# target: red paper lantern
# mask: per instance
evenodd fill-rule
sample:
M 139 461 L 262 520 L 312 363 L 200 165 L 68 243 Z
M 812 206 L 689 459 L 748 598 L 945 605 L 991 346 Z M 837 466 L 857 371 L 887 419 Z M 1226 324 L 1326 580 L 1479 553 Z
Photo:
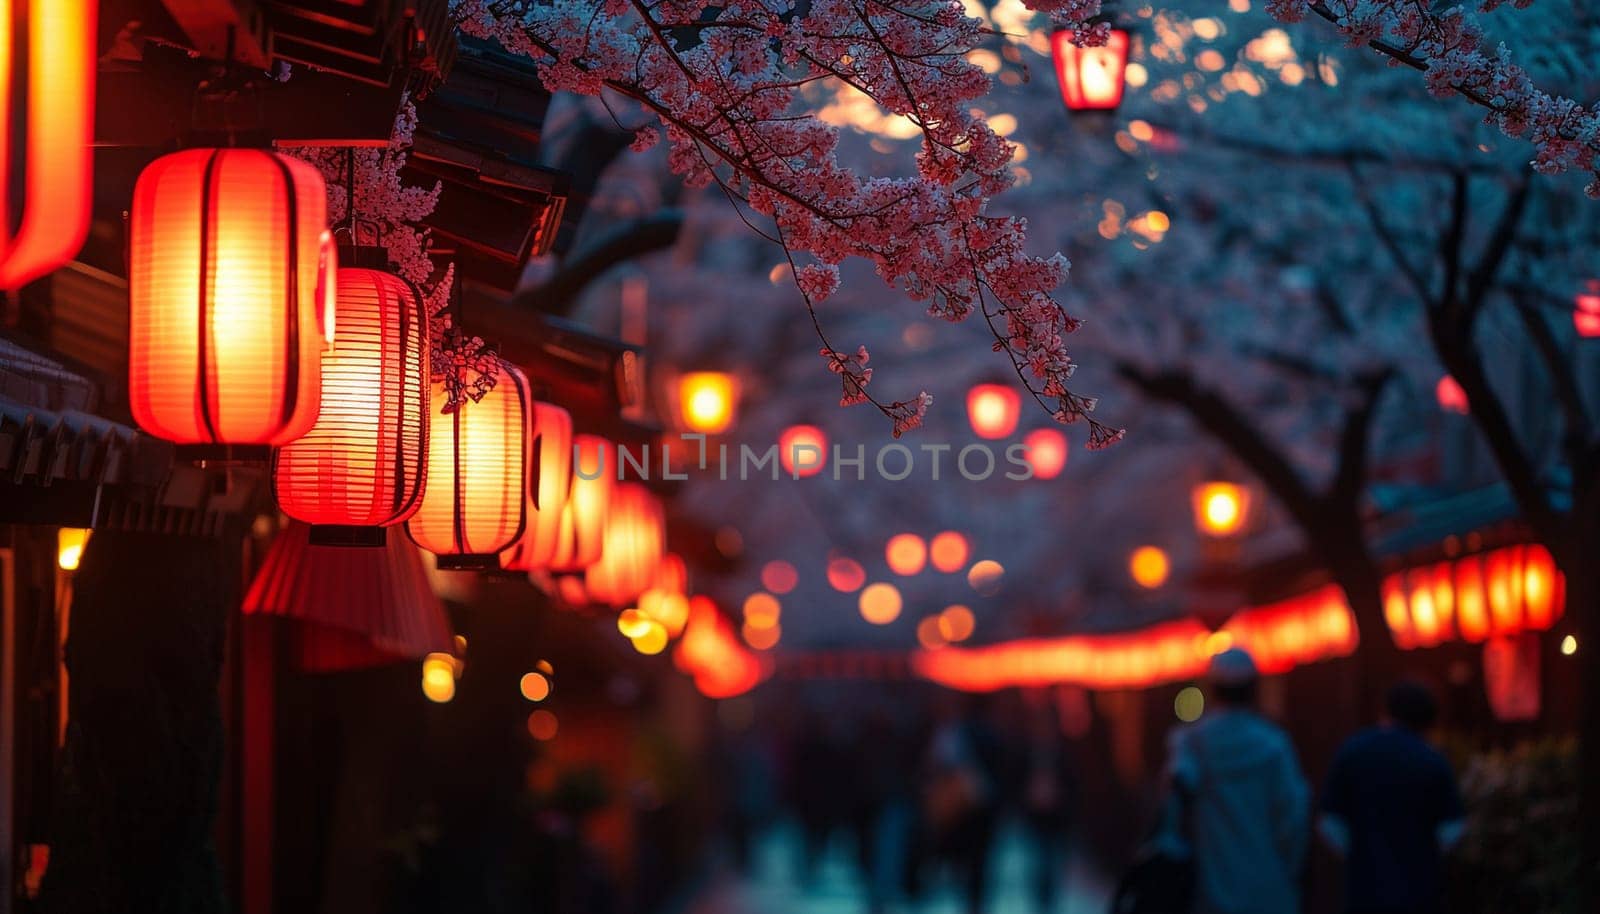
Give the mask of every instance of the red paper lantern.
M 527 521 L 522 537 L 512 547 L 501 554 L 500 565 L 504 570 L 525 572 L 546 567 L 557 550 L 561 518 L 574 484 L 572 418 L 567 410 L 549 403 L 535 402 L 533 412 L 530 454 L 532 473 L 528 488 Z
M 1429 647 L 1451 640 L 1481 642 L 1488 638 L 1550 629 L 1566 609 L 1564 579 L 1548 550 L 1538 545 L 1517 545 L 1395 573 L 1384 581 L 1385 618 L 1397 645 L 1402 648 Z
M 570 493 L 561 513 L 555 546 L 546 566 L 547 570 L 558 573 L 582 572 L 601 558 L 604 540 L 605 521 L 609 514 L 616 470 L 609 464 L 613 458 L 609 441 L 597 436 L 579 434 L 573 440 L 573 473 Z
M 316 420 L 320 401 L 321 354 L 331 333 L 332 278 L 328 269 L 335 259 L 325 219 L 326 194 L 323 179 L 314 167 L 290 157 L 256 149 L 193 149 L 161 157 L 145 169 L 136 183 L 129 224 L 130 404 L 134 417 L 147 432 L 180 444 L 206 447 L 283 445 L 307 433 Z
M 1035 478 L 1043 480 L 1053 479 L 1060 475 L 1067 462 L 1068 456 L 1068 446 L 1066 437 L 1058 430 L 1051 428 L 1041 428 L 1028 433 L 1023 440 L 1023 444 L 1028 448 L 1026 458 Z
M 659 500 L 640 483 L 625 483 L 615 487 L 605 524 L 600 559 L 586 570 L 586 582 L 589 595 L 594 601 L 618 607 L 626 606 L 652 584 L 664 550 L 664 518 Z
M 1099 47 L 1079 47 L 1072 42 L 1074 30 L 1057 31 L 1052 36 L 1053 57 L 1063 100 L 1068 110 L 1113 110 L 1120 105 L 1124 92 L 1126 67 L 1130 43 L 1128 31 L 1112 29 L 1106 44 Z
M 12 175 L 20 168 L 24 195 L 19 213 L 11 193 L 0 193 L 0 289 L 15 289 L 63 265 L 79 252 L 86 235 L 91 211 L 93 106 L 97 62 L 95 53 L 97 2 L 89 0 L 0 0 L 0 124 L 7 125 L 0 135 L 0 173 L 7 187 L 15 186 Z M 11 105 L 18 85 L 26 85 L 25 116 L 20 118 Z M 26 71 L 21 73 L 15 49 L 25 46 Z M 25 135 L 19 136 L 15 126 L 25 125 Z
M 498 382 L 479 402 L 467 402 L 451 413 L 442 411 L 448 399 L 443 383 L 433 384 L 425 490 L 420 507 L 407 523 L 407 531 L 418 545 L 436 555 L 441 569 L 490 569 L 498 567 L 499 554 L 520 538 L 525 527 L 528 478 L 528 417 L 532 401 L 527 376 L 510 362 L 501 361 Z
M 1586 282 L 1584 290 L 1575 296 L 1573 318 L 1575 328 L 1579 336 L 1587 338 L 1600 337 L 1600 280 L 1592 279 Z
M 430 398 L 428 324 L 422 299 L 415 286 L 392 274 L 377 269 L 349 268 L 339 270 L 336 311 L 339 333 L 333 349 L 322 358 L 321 411 L 310 432 L 275 452 L 273 482 L 275 496 L 284 513 L 313 525 L 313 542 L 383 545 L 382 528 L 406 521 L 421 503 Z
M 967 398 L 969 420 L 974 431 L 980 437 L 991 440 L 1004 438 L 1012 434 L 1017 425 L 1020 413 L 1020 396 L 1016 389 L 1005 384 L 988 383 L 976 385 L 970 389 Z

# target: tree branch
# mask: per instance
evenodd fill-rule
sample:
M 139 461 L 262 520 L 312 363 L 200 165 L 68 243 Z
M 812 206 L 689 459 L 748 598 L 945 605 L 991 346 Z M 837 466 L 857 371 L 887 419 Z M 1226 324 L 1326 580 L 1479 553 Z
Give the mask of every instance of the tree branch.
M 1393 366 L 1384 366 L 1357 377 L 1356 384 L 1360 397 L 1358 403 L 1347 412 L 1339 439 L 1337 468 L 1325 496 L 1327 503 L 1346 511 L 1358 510 L 1361 494 L 1367 483 L 1371 428 L 1383 393 L 1395 375 Z

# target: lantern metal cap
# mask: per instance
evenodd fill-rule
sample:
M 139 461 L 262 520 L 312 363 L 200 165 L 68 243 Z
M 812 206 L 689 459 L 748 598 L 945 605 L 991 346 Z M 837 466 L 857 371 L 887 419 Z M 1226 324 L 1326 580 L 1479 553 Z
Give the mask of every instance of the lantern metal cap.
M 387 542 L 387 528 L 378 526 L 334 525 L 313 524 L 310 528 L 309 541 L 311 545 L 318 546 L 367 548 L 383 548 Z
M 499 558 L 497 554 L 445 554 L 436 556 L 436 564 L 438 569 L 456 571 L 491 571 L 499 568 Z

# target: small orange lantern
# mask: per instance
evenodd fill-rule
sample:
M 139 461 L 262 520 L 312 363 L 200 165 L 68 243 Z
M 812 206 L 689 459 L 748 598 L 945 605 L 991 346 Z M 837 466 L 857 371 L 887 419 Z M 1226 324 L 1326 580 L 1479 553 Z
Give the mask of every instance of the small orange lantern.
M 574 483 L 571 415 L 567 410 L 549 403 L 536 402 L 532 413 L 530 459 L 532 474 L 528 487 L 527 521 L 522 538 L 500 556 L 501 569 L 524 572 L 546 567 L 556 552 L 562 515 Z
M 651 585 L 664 550 L 664 518 L 659 500 L 640 483 L 619 484 L 613 492 L 604 528 L 603 543 L 599 560 L 586 570 L 586 584 L 590 597 L 597 602 L 619 607 L 627 605 Z
M 1098 47 L 1080 47 L 1073 43 L 1074 30 L 1063 30 L 1053 33 L 1051 42 L 1055 67 L 1064 104 L 1071 111 L 1097 110 L 1106 111 L 1119 107 L 1123 97 L 1130 40 L 1128 31 L 1112 29 L 1105 45 Z
M 323 179 L 314 167 L 291 157 L 254 149 L 192 149 L 158 158 L 138 178 L 129 219 L 130 405 L 137 424 L 156 436 L 195 447 L 198 456 L 223 456 L 228 446 L 251 446 L 251 456 L 265 456 L 265 447 L 286 444 L 311 430 L 320 405 L 321 355 L 333 329 L 328 323 L 333 292 L 329 266 L 336 261 L 325 219 L 326 195 Z
M 1224 481 L 1211 481 L 1196 486 L 1192 494 L 1193 509 L 1196 527 L 1203 533 L 1215 537 L 1229 537 L 1242 530 L 1247 519 L 1250 503 L 1250 493 L 1248 487 Z
M 1562 616 L 1565 608 L 1564 580 L 1548 550 L 1538 545 L 1517 545 L 1391 574 L 1383 584 L 1385 618 L 1397 645 L 1403 649 L 1433 646 L 1452 639 L 1481 642 L 1492 637 L 1519 635 L 1524 632 L 1549 630 Z
M 980 437 L 991 440 L 1004 438 L 1012 434 L 1016 427 L 1020 413 L 1020 396 L 1014 388 L 1005 384 L 988 383 L 976 385 L 969 390 L 967 402 L 970 423 L 975 433 Z
M 275 452 L 272 488 L 279 504 L 287 515 L 312 524 L 311 543 L 384 546 L 383 528 L 403 522 L 415 512 L 421 500 L 427 442 L 430 374 L 427 316 L 418 289 L 401 278 L 379 269 L 349 268 L 339 270 L 336 314 L 341 331 L 333 348 L 322 358 L 321 411 L 310 432 Z M 381 252 L 357 250 L 349 260 L 381 257 Z
M 425 491 L 420 507 L 407 524 L 407 531 L 418 545 L 435 554 L 441 569 L 486 569 L 498 567 L 498 554 L 521 537 L 526 520 L 528 475 L 528 414 L 532 403 L 527 377 L 514 365 L 501 360 L 499 381 L 478 403 L 467 402 L 454 412 L 442 412 L 449 397 L 442 383 L 433 384 Z
M 0 0 L 0 125 L 0 173 L 7 188 L 17 186 L 12 174 L 20 168 L 25 196 L 19 213 L 9 192 L 0 192 L 0 288 L 14 290 L 62 265 L 78 253 L 89 227 L 92 190 L 92 151 L 96 60 L 96 0 Z M 18 85 L 26 87 L 25 116 L 18 117 L 11 104 Z M 20 47 L 27 48 L 23 56 L 13 53 Z M 26 126 L 21 137 L 15 126 Z
M 561 513 L 555 545 L 546 565 L 547 570 L 558 573 L 581 572 L 599 560 L 602 554 L 605 520 L 608 515 L 615 481 L 615 468 L 608 465 L 611 459 L 609 442 L 598 436 L 579 434 L 573 440 L 573 475 L 568 499 Z

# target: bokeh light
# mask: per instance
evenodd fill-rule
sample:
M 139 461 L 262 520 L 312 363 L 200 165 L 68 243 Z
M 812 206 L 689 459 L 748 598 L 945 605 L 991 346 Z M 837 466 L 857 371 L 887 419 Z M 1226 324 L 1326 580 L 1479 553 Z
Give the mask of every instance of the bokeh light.
M 527 730 L 531 737 L 540 741 L 548 741 L 554 739 L 559 730 L 559 721 L 555 714 L 546 709 L 539 709 L 531 712 L 527 719 Z
M 970 548 L 967 538 L 957 531 L 945 531 L 935 535 L 930 544 L 930 559 L 936 569 L 945 573 L 954 573 L 962 570 L 966 565 L 970 555 Z
M 1035 478 L 1046 480 L 1053 479 L 1060 475 L 1067 462 L 1068 456 L 1068 448 L 1066 436 L 1058 430 L 1050 428 L 1042 428 L 1029 432 L 1022 441 L 1028 449 L 1026 458 Z
M 1577 652 L 1578 644 L 1576 637 L 1571 634 L 1564 636 L 1560 644 L 1560 650 L 1563 655 L 1572 656 Z
M 1148 589 L 1158 588 L 1166 582 L 1170 572 L 1170 561 L 1165 551 L 1157 547 L 1146 545 L 1133 550 L 1129 563 L 1129 572 L 1134 581 L 1141 586 Z
M 423 662 L 421 684 L 424 695 L 431 701 L 438 703 L 445 703 L 451 701 L 455 694 L 456 671 L 455 660 L 451 655 L 437 652 L 427 655 Z
M 969 420 L 974 432 L 980 437 L 993 440 L 1007 437 L 1015 430 L 1020 412 L 1020 395 L 1013 387 L 1002 384 L 980 384 L 973 387 L 968 391 L 967 404 Z
M 792 476 L 809 477 L 819 473 L 826 467 L 828 443 L 826 433 L 816 426 L 806 425 L 794 425 L 784 430 L 779 439 L 779 457 L 783 470 Z
M 781 617 L 781 602 L 770 593 L 756 592 L 747 597 L 743 605 L 743 617 L 746 625 L 755 628 L 771 628 L 777 626 Z
M 884 582 L 876 582 L 862 590 L 858 603 L 861 617 L 870 623 L 877 625 L 889 624 L 898 618 L 902 609 L 902 598 L 900 592 L 894 585 Z
M 974 633 L 976 622 L 974 612 L 968 607 L 960 603 L 945 608 L 936 618 L 939 632 L 944 641 L 951 643 L 958 643 L 964 641 Z
M 1004 574 L 1004 568 L 997 560 L 985 559 L 975 563 L 968 572 L 968 581 L 973 590 L 984 596 L 991 596 L 999 592 Z
M 910 576 L 920 573 L 927 564 L 928 548 L 922 537 L 911 533 L 901 533 L 890 538 L 885 549 L 886 562 L 891 571 L 902 576 Z
M 948 642 L 941 632 L 941 617 L 937 615 L 931 615 L 920 620 L 917 627 L 916 634 L 919 645 L 926 650 L 935 650 L 946 646 Z
M 1449 375 L 1444 375 L 1437 383 L 1435 390 L 1437 402 L 1442 410 L 1462 415 L 1470 414 L 1470 404 L 1467 394 L 1456 379 Z
M 666 628 L 658 622 L 651 620 L 646 620 L 640 633 L 630 638 L 634 650 L 643 655 L 653 655 L 661 653 L 669 644 L 670 638 Z
M 1203 692 L 1198 687 L 1188 686 L 1179 691 L 1174 700 L 1174 711 L 1177 718 L 1182 722 L 1191 723 L 1198 720 L 1203 714 L 1205 702 Z
M 684 374 L 678 380 L 681 417 L 684 426 L 690 431 L 707 434 L 720 434 L 732 424 L 737 406 L 738 386 L 735 377 L 725 372 L 703 371 Z
M 91 533 L 89 529 L 63 527 L 58 529 L 58 567 L 66 571 L 73 571 L 77 570 Z
M 541 672 L 533 671 L 522 675 L 519 685 L 519 689 L 523 697 L 529 701 L 536 702 L 542 701 L 549 697 L 551 690 L 550 680 Z
M 1221 537 L 1234 535 L 1242 529 L 1246 520 L 1249 494 L 1244 486 L 1222 481 L 1211 481 L 1197 486 L 1193 497 L 1195 520 L 1201 532 L 1212 536 Z
M 865 582 L 865 571 L 859 563 L 852 559 L 843 556 L 830 559 L 827 568 L 827 576 L 830 586 L 841 592 L 850 593 L 860 589 Z
M 747 645 L 753 649 L 763 651 L 772 649 L 780 642 L 782 633 L 781 625 L 775 624 L 764 626 L 755 626 L 747 621 L 742 629 L 742 636 Z
M 798 573 L 794 565 L 786 561 L 780 560 L 773 560 L 764 565 L 761 572 L 760 579 L 763 587 L 774 594 L 782 595 L 791 592 L 798 584 Z

